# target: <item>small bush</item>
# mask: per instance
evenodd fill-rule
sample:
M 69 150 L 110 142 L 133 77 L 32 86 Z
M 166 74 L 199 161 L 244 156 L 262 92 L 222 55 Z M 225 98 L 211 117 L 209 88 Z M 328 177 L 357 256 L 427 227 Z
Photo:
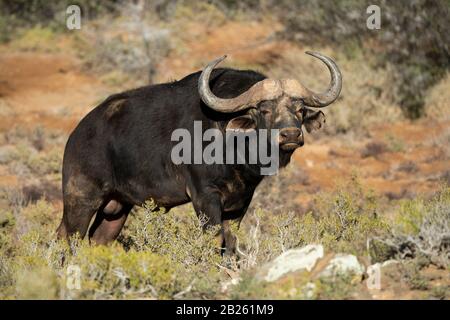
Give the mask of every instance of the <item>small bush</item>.
M 361 152 L 361 157 L 363 158 L 372 157 L 376 158 L 387 151 L 387 145 L 381 142 L 370 142 L 365 145 L 365 146 Z
M 392 229 L 392 234 L 385 238 L 380 239 L 370 244 L 380 247 L 382 246 L 389 249 L 382 251 L 390 254 L 383 258 L 414 259 L 424 257 L 434 264 L 439 267 L 446 268 L 450 265 L 450 188 L 446 187 L 433 199 L 426 202 L 422 200 L 409 200 L 403 202 L 398 213 L 398 218 Z M 372 259 L 379 260 L 379 257 L 373 255 Z M 369 250 L 373 253 L 381 250 Z
M 418 171 L 418 167 L 416 163 L 412 161 L 407 161 L 402 163 L 398 166 L 397 170 L 402 172 L 409 173 L 414 173 Z
M 37 26 L 32 28 L 24 30 L 13 43 L 12 46 L 17 49 L 25 51 L 35 51 L 39 50 L 42 51 L 51 52 L 56 50 L 56 37 L 54 31 L 49 28 L 45 28 L 40 26 Z
M 133 298 L 145 296 L 149 298 L 170 298 L 178 291 L 182 289 L 183 281 L 176 276 L 177 266 L 167 257 L 155 254 L 149 251 L 143 252 L 138 252 L 133 249 L 126 251 L 118 245 L 108 247 L 102 246 L 91 247 L 83 246 L 77 249 L 76 255 L 71 261 L 71 265 L 80 266 L 82 277 L 80 297 L 105 299 L 106 298 Z
M 164 210 L 157 210 L 154 202 L 149 201 L 143 207 L 135 212 L 132 220 L 124 233 L 124 238 L 128 237 L 127 246 L 140 251 L 148 250 L 163 255 L 170 256 L 172 260 L 190 267 L 197 268 L 206 272 L 213 266 L 220 263 L 215 236 L 218 231 L 218 227 L 203 232 L 203 226 L 206 222 L 206 218 L 202 216 L 199 220 L 193 211 L 186 212 L 182 215 L 178 216 L 173 212 L 166 213 Z
M 15 297 L 19 299 L 29 299 L 34 300 L 39 299 L 46 300 L 59 298 L 58 293 L 60 289 L 59 288 L 58 278 L 54 271 L 48 267 L 42 266 L 29 269 L 19 270 L 17 273 L 17 277 L 15 287 Z
M 392 152 L 403 152 L 405 149 L 405 144 L 403 140 L 396 137 L 392 135 L 387 135 L 386 137 L 388 144 L 389 150 Z
M 20 176 L 35 175 L 41 176 L 49 174 L 57 174 L 61 173 L 62 165 L 62 154 L 60 145 L 47 150 L 38 151 L 31 146 L 28 141 L 26 142 L 21 142 L 16 146 L 16 150 L 12 154 L 8 164 L 12 172 Z

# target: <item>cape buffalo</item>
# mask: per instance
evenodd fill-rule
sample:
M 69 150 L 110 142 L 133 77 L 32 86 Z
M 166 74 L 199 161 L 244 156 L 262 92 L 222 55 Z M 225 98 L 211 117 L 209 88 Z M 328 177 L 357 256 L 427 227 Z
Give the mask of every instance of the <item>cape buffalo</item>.
M 293 79 L 280 80 L 267 78 L 259 72 L 214 67 L 226 57 L 210 62 L 202 72 L 193 73 L 178 81 L 162 84 L 147 86 L 111 96 L 85 116 L 71 134 L 65 148 L 63 164 L 63 192 L 64 212 L 58 231 L 59 237 L 68 237 L 76 233 L 84 237 L 89 227 L 89 240 L 98 244 L 105 244 L 114 240 L 119 234 L 133 206 L 142 204 L 151 197 L 158 206 L 168 209 L 192 201 L 196 213 L 207 215 L 208 221 L 206 225 L 221 225 L 220 239 L 222 247 L 229 251 L 234 250 L 234 238 L 229 229 L 229 220 L 242 219 L 251 201 L 255 189 L 264 177 L 257 168 L 262 164 L 174 164 L 171 158 L 171 151 L 176 143 L 170 139 L 173 132 L 180 127 L 192 132 L 194 121 L 201 122 L 203 131 L 214 128 L 223 132 L 228 130 L 279 129 L 279 167 L 287 165 L 295 149 L 303 145 L 304 141 L 302 126 L 309 132 L 320 128 L 325 119 L 323 112 L 309 108 L 322 108 L 334 102 L 339 96 L 342 85 L 342 77 L 338 67 L 332 59 L 316 52 L 306 52 L 324 62 L 331 74 L 331 81 L 327 90 L 322 93 L 315 93 Z M 90 222 L 95 214 L 95 219 L 90 228 Z

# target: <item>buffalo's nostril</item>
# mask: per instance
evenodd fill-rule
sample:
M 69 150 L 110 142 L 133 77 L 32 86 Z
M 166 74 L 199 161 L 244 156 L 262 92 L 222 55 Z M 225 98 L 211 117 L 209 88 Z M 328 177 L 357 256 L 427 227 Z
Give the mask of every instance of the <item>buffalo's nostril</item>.
M 293 140 L 297 140 L 301 135 L 301 130 L 297 128 L 293 128 L 291 129 L 285 129 L 281 131 L 280 132 L 280 136 L 285 140 L 289 140 L 287 141 Z

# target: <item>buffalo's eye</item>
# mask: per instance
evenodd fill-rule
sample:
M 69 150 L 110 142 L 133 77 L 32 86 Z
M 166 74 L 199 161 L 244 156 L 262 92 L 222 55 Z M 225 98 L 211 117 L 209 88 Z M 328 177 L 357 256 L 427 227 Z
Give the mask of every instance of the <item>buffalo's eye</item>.
M 259 104 L 260 109 L 259 109 L 262 115 L 266 116 L 270 116 L 272 112 L 272 103 L 269 101 L 264 101 Z

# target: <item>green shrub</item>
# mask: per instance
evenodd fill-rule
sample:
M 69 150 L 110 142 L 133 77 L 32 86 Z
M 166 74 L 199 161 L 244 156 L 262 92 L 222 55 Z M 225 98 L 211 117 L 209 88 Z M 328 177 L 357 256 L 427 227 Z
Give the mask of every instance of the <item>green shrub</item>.
M 400 202 L 400 207 L 395 223 L 397 231 L 406 234 L 416 235 L 420 232 L 420 228 L 425 214 L 425 202 L 421 199 L 415 199 L 413 200 L 404 200 Z
M 400 259 L 427 259 L 438 267 L 447 268 L 450 264 L 450 187 L 444 187 L 433 199 L 426 201 L 419 199 L 402 201 L 390 234 L 369 243 L 373 247 L 370 251 L 373 260 L 377 261 L 395 258 Z M 381 252 L 374 247 L 383 247 L 387 249 L 382 251 L 388 254 L 381 257 L 377 254 Z
M 42 51 L 52 52 L 56 50 L 56 39 L 54 31 L 49 28 L 38 26 L 36 26 L 31 28 L 22 30 L 14 41 L 12 45 L 15 48 L 20 50 L 29 51 L 44 50 Z
M 96 247 L 83 246 L 76 250 L 76 254 L 70 262 L 70 264 L 79 266 L 81 270 L 81 286 L 82 290 L 78 296 L 88 298 L 133 298 L 140 297 L 157 298 L 161 299 L 165 298 L 169 298 L 182 289 L 183 281 L 178 278 L 176 273 L 182 271 L 175 268 L 178 266 L 167 257 L 156 254 L 149 251 L 138 252 L 133 249 L 126 251 L 119 245 L 111 246 L 94 246 Z
M 333 278 L 329 278 L 323 277 L 318 279 L 315 283 L 314 297 L 317 299 L 334 300 L 341 300 L 350 298 L 355 293 L 357 289 L 357 285 L 352 282 L 352 275 L 340 275 Z
M 198 268 L 206 272 L 220 262 L 220 258 L 216 247 L 217 245 L 215 237 L 218 231 L 218 227 L 209 229 L 203 232 L 203 226 L 206 222 L 206 218 L 202 216 L 199 220 L 193 210 L 186 211 L 181 214 L 177 214 L 173 211 L 166 213 L 165 210 L 157 208 L 153 201 L 148 201 L 143 207 L 135 211 L 131 220 L 124 232 L 124 237 L 128 237 L 128 246 L 139 251 L 143 251 L 148 250 L 152 252 L 171 257 L 172 260 L 190 267 Z
M 266 299 L 271 298 L 266 294 L 268 294 L 267 289 L 268 284 L 255 278 L 254 273 L 247 271 L 242 273 L 241 278 L 237 285 L 233 286 L 230 293 L 230 298 L 234 300 L 251 299 Z
M 17 277 L 15 287 L 15 298 L 20 299 L 30 299 L 34 300 L 39 299 L 46 300 L 59 298 L 58 294 L 60 290 L 59 287 L 58 276 L 50 267 L 40 266 L 29 269 L 19 270 L 17 273 Z
M 34 174 L 40 176 L 51 174 L 60 174 L 62 167 L 62 157 L 61 146 L 50 148 L 52 149 L 46 150 L 38 151 L 27 142 L 19 142 L 16 148 L 13 159 L 10 162 L 10 166 L 17 175 L 27 175 Z

